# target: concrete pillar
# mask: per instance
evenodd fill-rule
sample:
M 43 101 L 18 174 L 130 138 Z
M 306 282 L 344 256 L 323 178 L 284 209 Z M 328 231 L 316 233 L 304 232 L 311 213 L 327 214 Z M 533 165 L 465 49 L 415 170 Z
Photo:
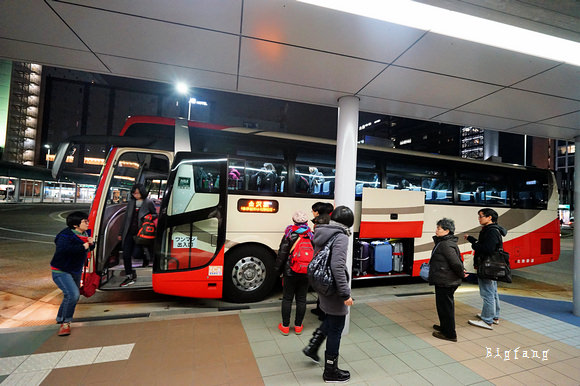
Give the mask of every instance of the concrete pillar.
M 484 130 L 484 143 L 483 141 L 484 149 L 484 161 L 491 157 L 499 155 L 499 132 L 495 131 L 488 130 Z
M 355 199 L 356 168 L 357 158 L 357 150 L 359 118 L 359 98 L 351 95 L 339 98 L 337 138 L 336 159 L 335 192 L 335 207 L 343 205 L 349 207 L 354 213 Z M 351 234 L 347 254 L 347 268 L 350 278 L 352 278 L 352 253 L 353 237 Z M 350 318 L 348 314 L 347 317 L 343 334 L 349 333 L 349 324 Z
M 573 314 L 576 316 L 580 316 L 580 226 L 575 222 L 573 236 L 574 240 L 573 253 Z M 576 221 L 576 212 L 579 208 L 575 208 L 580 202 L 580 173 L 577 173 L 578 169 L 580 166 L 580 136 L 575 137 L 575 145 L 576 149 L 575 153 L 574 184 L 574 216 Z

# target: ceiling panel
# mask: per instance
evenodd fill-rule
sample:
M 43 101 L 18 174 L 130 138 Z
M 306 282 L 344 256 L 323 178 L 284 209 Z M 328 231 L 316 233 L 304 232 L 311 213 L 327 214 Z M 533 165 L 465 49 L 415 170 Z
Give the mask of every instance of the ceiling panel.
M 105 1 L 101 0 L 69 0 L 68 3 L 73 3 L 82 6 L 88 6 L 123 13 L 188 25 L 228 32 L 234 34 L 238 34 L 240 30 L 240 23 L 242 7 L 242 0 L 172 0 L 169 2 L 161 2 L 157 0 L 122 1 L 109 0 Z
M 243 35 L 248 36 L 336 53 L 366 59 L 390 63 L 421 36 L 424 32 L 415 29 L 327 9 L 295 1 L 246 0 L 244 4 Z
M 292 84 L 339 91 L 346 93 L 354 93 L 381 71 L 384 65 L 372 62 L 310 50 L 250 39 L 244 38 L 242 43 L 239 72 L 240 76 L 276 81 Z
M 573 140 L 575 136 L 580 135 L 580 130 L 576 130 L 572 129 L 555 126 L 539 124 L 535 123 L 527 124 L 507 131 L 509 132 L 521 134 L 525 134 L 533 136 L 543 137 L 557 139 L 564 139 Z
M 432 33 L 429 33 L 398 59 L 395 63 L 397 65 L 474 80 L 507 86 L 558 65 L 557 62 L 505 50 L 493 47 Z
M 391 66 L 361 91 L 362 95 L 371 96 L 411 103 L 426 105 L 442 108 L 451 109 L 498 90 L 501 87 L 430 73 Z
M 0 39 L 0 55 L 7 59 L 15 61 L 31 62 L 50 66 L 74 69 L 91 72 L 108 73 L 107 69 L 98 59 L 95 55 L 87 51 L 82 51 L 64 48 L 55 47 L 39 44 L 28 43 L 11 40 Z
M 486 129 L 497 130 L 504 130 L 527 123 L 529 122 L 486 115 L 477 114 L 458 110 L 453 110 L 437 116 L 436 120 L 441 122 L 448 123 L 457 124 L 460 122 L 465 126 L 473 126 Z
M 0 3 L 0 37 L 6 38 L 10 38 L 21 41 L 39 43 L 59 47 L 69 48 L 88 51 L 88 50 L 74 34 L 43 1 L 33 0 L 23 0 L 13 1 L 5 0 Z M 1 45 L 0 49 L 4 49 Z
M 580 101 L 580 67 L 563 64 L 557 67 L 519 83 L 513 87 L 515 88 L 522 89 L 570 98 Z
M 332 106 L 336 106 L 338 98 L 344 95 L 344 93 L 330 90 L 319 89 L 310 87 L 284 83 L 276 82 L 253 78 L 239 77 L 238 91 L 245 94 L 273 97 L 300 102 L 325 105 Z
M 381 114 L 395 115 L 397 116 L 428 120 L 432 117 L 443 113 L 447 110 L 431 106 L 408 103 L 399 101 L 360 95 L 360 108 L 362 111 L 373 112 Z
M 121 57 L 139 59 L 166 64 L 180 65 L 192 68 L 210 70 L 232 74 L 236 73 L 239 42 L 236 36 L 140 18 L 58 3 L 58 11 L 94 52 Z
M 546 120 L 541 122 L 546 124 L 566 127 L 580 130 L 580 111 L 578 111 L 573 113 L 564 115 L 554 118 Z
M 529 92 L 511 89 L 504 89 L 494 94 L 481 99 L 460 108 L 465 111 L 526 121 L 539 121 L 575 111 L 580 110 L 580 102 Z
M 236 76 L 227 74 L 168 65 L 109 56 L 103 55 L 99 55 L 102 59 L 113 72 L 117 74 L 149 80 L 155 80 L 174 84 L 180 81 L 186 81 L 190 87 L 196 87 L 229 91 L 236 91 Z

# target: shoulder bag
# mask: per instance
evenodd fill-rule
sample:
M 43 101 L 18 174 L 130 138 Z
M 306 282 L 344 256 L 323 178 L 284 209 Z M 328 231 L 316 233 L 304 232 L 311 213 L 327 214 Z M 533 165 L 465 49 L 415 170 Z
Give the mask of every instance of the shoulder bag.
M 307 273 L 310 284 L 315 291 L 320 294 L 326 296 L 330 296 L 336 292 L 336 287 L 330 264 L 331 254 L 331 248 L 338 235 L 336 233 L 313 258 L 308 267 Z
M 509 254 L 503 250 L 503 241 L 502 243 L 495 252 L 487 256 L 483 256 L 480 260 L 477 273 L 479 278 L 500 281 L 510 283 L 512 282 L 512 278 L 509 258 L 510 258 Z

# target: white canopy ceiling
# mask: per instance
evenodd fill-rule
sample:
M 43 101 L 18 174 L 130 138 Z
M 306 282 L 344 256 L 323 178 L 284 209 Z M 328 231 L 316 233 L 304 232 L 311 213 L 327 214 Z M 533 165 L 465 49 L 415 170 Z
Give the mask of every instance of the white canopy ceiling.
M 150 0 L 128 1 L 100 0 L 5 0 L 0 3 L 0 57 L 86 71 L 165 82 L 186 81 L 190 86 L 337 107 L 337 98 L 346 95 L 358 95 L 362 111 L 546 137 L 568 139 L 580 135 L 580 67 L 517 53 L 385 22 L 330 10 L 290 0 Z M 578 29 L 565 31 L 579 42 Z M 561 19 L 561 24 L 578 19 L 573 16 Z M 550 25 L 548 32 L 559 29 Z M 513 13 L 508 19 L 517 20 Z

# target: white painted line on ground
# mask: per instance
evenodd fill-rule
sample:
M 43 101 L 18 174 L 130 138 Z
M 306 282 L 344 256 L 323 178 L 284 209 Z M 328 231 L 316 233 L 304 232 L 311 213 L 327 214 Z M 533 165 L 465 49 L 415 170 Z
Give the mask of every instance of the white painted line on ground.
M 0 375 L 10 375 L 0 384 L 5 385 L 40 385 L 53 369 L 58 368 L 89 365 L 96 363 L 110 362 L 124 360 L 128 360 L 134 347 L 135 343 L 128 344 L 96 347 L 83 349 L 35 354 L 23 356 L 0 358 Z M 99 355 L 103 353 L 107 353 L 104 355 Z
M 38 233 L 34 232 L 17 230 L 8 228 L 0 227 L 0 230 L 10 231 L 11 232 L 22 233 L 26 234 L 43 236 L 50 237 L 55 237 L 55 235 L 53 234 L 48 234 Z
M 26 239 L 13 238 L 9 237 L 0 236 L 0 239 L 13 240 L 17 241 L 21 241 L 37 243 L 50 244 L 54 244 L 54 242 L 41 241 Z

